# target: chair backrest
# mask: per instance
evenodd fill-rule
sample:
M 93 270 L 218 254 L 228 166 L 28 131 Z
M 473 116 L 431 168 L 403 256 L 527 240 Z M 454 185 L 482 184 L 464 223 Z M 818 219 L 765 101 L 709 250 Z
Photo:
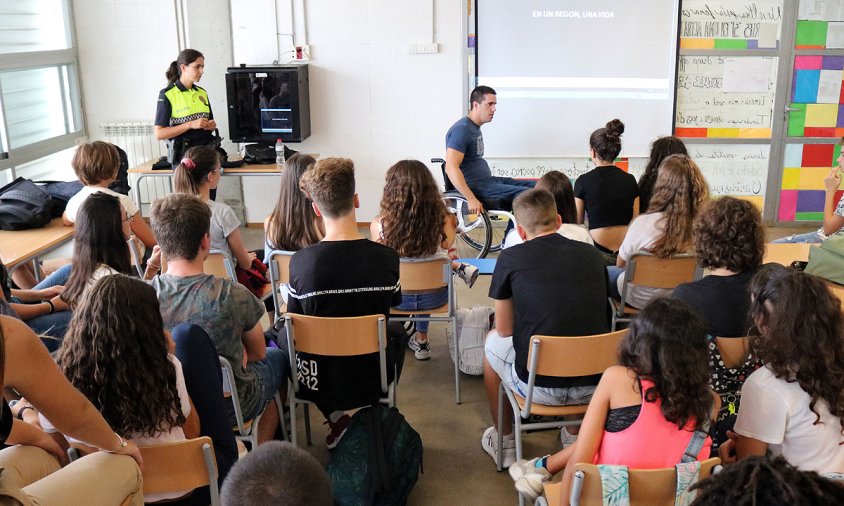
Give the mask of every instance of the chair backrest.
M 400 281 L 403 292 L 428 292 L 448 286 L 451 280 L 451 260 L 447 258 L 439 258 L 424 260 L 409 258 L 402 258 L 400 264 Z
M 238 393 L 236 387 L 234 372 L 231 364 L 225 357 L 218 356 L 222 371 L 223 391 L 224 397 L 229 399 L 232 403 L 238 429 L 242 433 L 247 432 L 242 412 L 240 408 L 240 402 Z
M 749 338 L 745 336 L 743 337 L 726 338 L 724 337 L 715 337 L 716 343 L 725 366 L 731 368 L 741 365 L 747 358 L 750 352 L 749 343 Z
M 210 485 L 211 491 L 212 505 L 219 504 L 219 496 L 217 488 L 218 472 L 214 455 L 212 440 L 206 436 L 193 439 L 164 444 L 140 447 L 140 451 L 144 462 L 143 475 L 143 490 L 145 495 L 193 489 L 204 486 Z
M 674 506 L 676 490 L 676 472 L 674 468 L 648 469 L 629 469 L 629 494 L 631 506 Z M 579 503 L 583 505 L 602 504 L 602 489 L 600 473 L 596 465 L 591 464 L 577 463 L 575 469 L 584 473 L 583 487 L 581 491 Z M 711 458 L 701 462 L 700 479 L 704 479 L 712 474 L 713 467 L 721 463 L 719 458 Z
M 315 355 L 334 357 L 347 357 L 379 353 L 381 391 L 387 393 L 386 352 L 386 318 L 382 315 L 373 315 L 354 317 L 320 317 L 303 315 L 287 312 L 285 316 L 285 326 L 287 334 L 291 371 L 297 371 L 296 355 L 300 352 Z M 300 382 L 293 380 L 294 389 L 298 392 Z
M 443 178 L 444 184 L 444 191 L 447 192 L 456 191 L 456 189 L 451 182 L 447 175 L 446 170 L 446 164 L 444 159 L 440 158 L 432 158 L 430 163 L 439 164 Z
M 282 314 L 282 306 L 284 302 L 280 293 L 281 285 L 289 284 L 290 278 L 289 265 L 292 257 L 295 252 L 282 250 L 271 250 L 267 255 L 270 284 L 276 318 Z
M 127 241 L 128 246 L 132 263 L 138 273 L 139 277 L 143 278 L 144 272 L 142 266 L 141 257 L 136 237 L 132 234 Z
M 647 252 L 639 251 L 629 259 L 626 270 L 625 281 L 639 286 L 667 289 L 672 289 L 682 283 L 689 282 L 699 277 L 700 270 L 697 265 L 696 255 L 691 254 L 679 254 L 664 258 L 659 257 Z
M 211 250 L 203 265 L 205 273 L 221 278 L 226 278 L 237 282 L 237 280 L 232 261 L 225 252 L 218 250 Z
M 535 335 L 531 339 L 531 343 L 528 354 L 528 365 L 529 371 L 535 370 L 537 375 L 541 376 L 564 377 L 587 376 L 601 374 L 609 367 L 618 363 L 618 356 L 617 352 L 619 344 L 628 330 L 620 330 L 615 332 L 589 336 L 568 337 Z

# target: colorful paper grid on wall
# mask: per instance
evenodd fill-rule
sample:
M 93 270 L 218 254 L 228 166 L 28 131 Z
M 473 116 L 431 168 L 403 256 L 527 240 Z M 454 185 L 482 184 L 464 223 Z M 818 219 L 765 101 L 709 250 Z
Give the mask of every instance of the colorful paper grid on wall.
M 825 197 L 824 180 L 840 154 L 841 148 L 839 144 L 787 144 L 785 148 L 784 163 L 778 217 L 779 221 L 823 221 L 823 210 Z M 837 203 L 844 191 L 840 190 L 834 195 Z
M 738 50 L 753 49 L 760 49 L 759 39 L 725 39 L 703 38 L 680 38 L 680 48 L 685 49 L 734 49 Z M 774 48 L 779 49 L 780 40 L 776 40 L 775 44 L 773 48 L 763 44 L 763 49 Z
M 840 21 L 812 20 L 798 20 L 797 24 L 795 44 L 795 48 L 800 49 L 827 49 L 840 48 L 844 47 L 844 22 Z
M 795 57 L 790 108 L 788 126 L 788 137 L 837 137 L 844 136 L 844 87 L 841 82 L 844 78 L 844 56 L 812 56 L 800 55 Z

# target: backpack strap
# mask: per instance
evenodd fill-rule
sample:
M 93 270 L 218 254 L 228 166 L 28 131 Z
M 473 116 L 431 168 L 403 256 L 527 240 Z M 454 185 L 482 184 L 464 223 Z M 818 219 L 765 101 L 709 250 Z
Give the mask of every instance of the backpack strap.
M 368 458 L 368 471 L 371 477 L 369 491 L 370 495 L 369 497 L 370 503 L 375 497 L 384 493 L 390 489 L 389 474 L 385 453 L 385 448 L 383 434 L 383 426 L 381 418 L 381 411 L 380 406 L 372 406 L 366 409 L 365 421 L 366 425 L 369 445 Z
M 702 429 L 695 431 L 680 461 L 682 463 L 696 462 L 697 456 L 703 448 L 705 441 L 708 436 L 708 432 L 710 424 L 707 422 Z

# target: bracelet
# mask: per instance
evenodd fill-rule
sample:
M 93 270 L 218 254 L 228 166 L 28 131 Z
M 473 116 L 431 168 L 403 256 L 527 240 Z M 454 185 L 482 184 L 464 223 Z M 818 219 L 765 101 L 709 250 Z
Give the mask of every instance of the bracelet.
M 148 262 L 146 266 L 146 269 L 154 268 L 155 270 L 159 270 L 160 268 L 160 264 L 157 265 L 152 263 L 153 262 Z
M 107 450 L 103 449 L 104 452 L 109 453 L 115 453 L 128 446 L 128 444 L 126 440 L 121 436 L 115 432 L 115 434 L 119 439 L 119 444 L 117 448 L 113 450 Z
M 54 304 L 49 300 L 42 301 L 50 306 L 49 314 L 53 314 L 55 310 Z
M 31 410 L 34 412 L 36 412 L 35 408 L 31 405 L 27 404 L 22 406 L 18 412 L 17 417 L 17 419 L 22 420 L 23 420 L 23 415 L 26 410 Z

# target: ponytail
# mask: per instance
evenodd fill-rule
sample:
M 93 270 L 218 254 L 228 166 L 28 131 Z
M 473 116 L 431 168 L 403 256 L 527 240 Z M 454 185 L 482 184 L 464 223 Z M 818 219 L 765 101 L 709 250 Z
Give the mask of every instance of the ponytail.
M 178 62 L 175 60 L 171 62 L 171 63 L 166 71 L 165 75 L 168 83 L 175 82 L 180 76 L 180 71 Z
M 196 196 L 199 196 L 201 187 L 204 180 L 206 180 L 208 175 L 216 169 L 220 162 L 220 157 L 215 149 L 205 146 L 198 146 L 189 149 L 183 156 L 180 164 L 176 167 L 173 177 L 174 188 L 177 193 L 184 193 Z

